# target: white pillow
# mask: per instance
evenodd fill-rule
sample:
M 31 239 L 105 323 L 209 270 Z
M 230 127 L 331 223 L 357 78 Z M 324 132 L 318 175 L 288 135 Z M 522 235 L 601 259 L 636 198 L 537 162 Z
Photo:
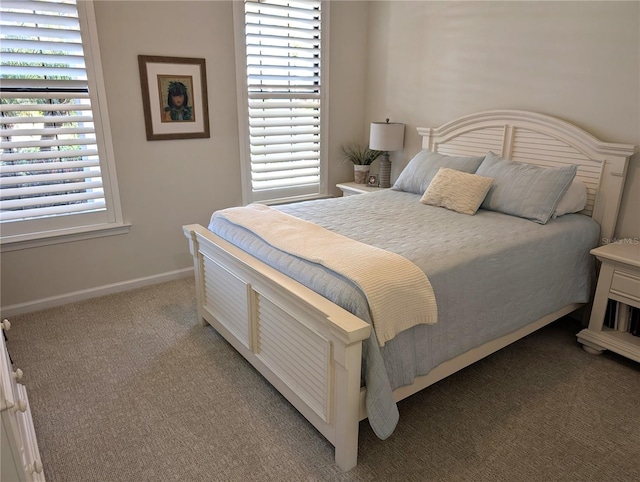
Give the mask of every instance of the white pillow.
M 585 184 L 579 180 L 574 180 L 559 202 L 555 209 L 553 216 L 554 218 L 566 214 L 580 212 L 586 207 L 587 201 L 587 189 Z
M 473 215 L 479 208 L 491 186 L 493 179 L 448 168 L 441 167 L 436 174 L 423 195 L 420 201 L 421 203 L 441 207 L 464 214 Z

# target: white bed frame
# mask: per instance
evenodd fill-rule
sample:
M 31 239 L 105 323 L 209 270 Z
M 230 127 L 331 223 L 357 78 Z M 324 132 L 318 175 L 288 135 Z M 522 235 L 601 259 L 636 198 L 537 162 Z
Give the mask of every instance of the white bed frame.
M 275 387 L 335 446 L 335 461 L 345 472 L 357 464 L 359 421 L 367 417 L 364 400 L 365 388 L 360 388 L 362 341 L 370 336 L 370 325 L 295 281 L 263 263 L 199 225 L 183 226 L 194 258 L 198 314 L 204 325 L 210 324 Z M 510 110 L 495 110 L 465 116 L 437 128 L 417 128 L 423 139 L 422 147 L 450 155 L 485 155 L 489 149 L 503 157 L 544 166 L 579 164 L 577 177 L 587 184 L 589 199 L 585 214 L 591 215 L 601 226 L 601 239 L 613 238 L 629 158 L 634 152 L 634 146 L 602 142 L 574 125 L 542 114 Z M 413 384 L 394 391 L 396 400 L 403 399 L 485 357 L 580 307 L 576 304 L 571 304 L 534 322 L 515 332 L 492 341 L 439 365 L 427 375 L 417 378 Z

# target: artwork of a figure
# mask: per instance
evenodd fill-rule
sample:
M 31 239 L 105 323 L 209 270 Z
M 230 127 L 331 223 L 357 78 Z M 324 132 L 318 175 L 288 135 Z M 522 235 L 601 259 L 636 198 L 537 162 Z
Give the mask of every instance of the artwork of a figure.
M 157 56 L 138 55 L 138 64 L 140 76 L 146 136 L 148 141 L 181 139 L 210 138 L 210 133 L 207 94 L 206 66 L 204 58 L 161 57 Z
M 189 90 L 185 82 L 177 80 L 172 80 L 168 82 L 166 100 L 163 111 L 163 122 L 189 121 L 194 121 L 193 108 L 190 103 Z

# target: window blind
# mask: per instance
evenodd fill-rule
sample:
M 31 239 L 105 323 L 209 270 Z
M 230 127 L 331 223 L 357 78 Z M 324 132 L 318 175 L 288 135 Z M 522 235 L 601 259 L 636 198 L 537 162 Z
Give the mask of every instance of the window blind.
M 0 221 L 5 222 L 35 219 L 44 217 L 104 211 L 106 207 L 103 184 L 77 8 L 74 0 L 25 0 L 21 1 L 3 1 L 0 7 L 1 74 L 0 79 Z
M 280 0 L 246 1 L 245 3 L 245 36 L 251 182 L 254 199 L 274 198 L 318 193 L 320 183 L 321 75 L 321 0 L 284 1 Z M 267 195 L 254 194 L 266 191 L 272 191 Z

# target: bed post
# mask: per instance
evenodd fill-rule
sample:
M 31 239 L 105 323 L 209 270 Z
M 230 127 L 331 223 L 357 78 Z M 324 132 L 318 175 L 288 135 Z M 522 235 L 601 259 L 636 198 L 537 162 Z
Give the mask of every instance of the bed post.
M 185 235 L 189 240 L 190 251 L 194 259 L 195 282 L 197 309 L 197 316 L 203 326 L 207 326 L 208 322 L 204 319 L 203 312 L 203 301 L 204 292 L 203 275 L 202 256 L 199 251 L 197 238 L 195 233 L 197 229 L 203 229 L 198 225 L 187 225 L 182 227 Z
M 336 379 L 335 387 L 336 387 L 334 411 L 335 415 L 335 438 L 334 442 L 336 463 L 341 470 L 347 471 L 357 466 L 359 423 L 362 341 L 349 345 L 340 343 L 334 346 L 334 356 Z

